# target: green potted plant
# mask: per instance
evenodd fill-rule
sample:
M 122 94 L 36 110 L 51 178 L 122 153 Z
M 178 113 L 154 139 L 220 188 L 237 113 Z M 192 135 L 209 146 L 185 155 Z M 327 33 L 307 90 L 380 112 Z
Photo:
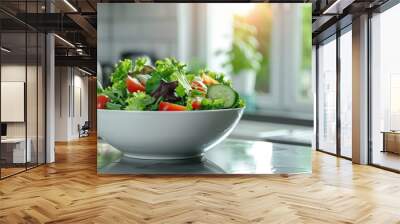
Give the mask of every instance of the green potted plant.
M 238 92 L 244 95 L 251 96 L 254 94 L 255 87 L 256 75 L 260 67 L 262 59 L 262 55 L 259 53 L 258 48 L 259 43 L 256 37 L 257 31 L 255 27 L 249 24 L 241 22 L 235 20 L 233 28 L 233 36 L 232 43 L 229 49 L 225 51 L 220 51 L 216 54 L 226 54 L 226 60 L 222 66 L 229 70 L 231 79 L 232 79 L 234 87 Z

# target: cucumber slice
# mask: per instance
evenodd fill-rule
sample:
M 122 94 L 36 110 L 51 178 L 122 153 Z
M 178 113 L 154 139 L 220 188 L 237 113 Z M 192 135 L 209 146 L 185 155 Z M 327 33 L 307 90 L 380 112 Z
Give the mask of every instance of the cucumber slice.
M 236 92 L 230 87 L 225 85 L 219 84 L 215 85 L 213 85 L 208 88 L 207 97 L 211 99 L 223 99 L 224 101 L 224 108 L 230 108 L 234 105 L 236 101 L 238 96 Z

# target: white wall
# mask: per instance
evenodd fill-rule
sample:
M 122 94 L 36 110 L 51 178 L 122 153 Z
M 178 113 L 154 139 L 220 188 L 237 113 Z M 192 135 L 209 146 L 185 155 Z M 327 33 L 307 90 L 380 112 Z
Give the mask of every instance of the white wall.
M 44 101 L 45 97 L 44 82 L 44 75 L 42 72 L 42 67 L 30 66 L 32 65 L 25 66 L 25 64 L 3 64 L 1 67 L 1 82 L 23 82 L 26 86 L 26 108 L 25 105 L 24 96 L 22 96 L 22 102 L 19 101 L 20 107 L 16 108 L 9 108 L 3 107 L 1 108 L 2 112 L 15 113 L 20 113 L 22 117 L 26 111 L 26 121 L 24 118 L 19 122 L 7 122 L 7 137 L 12 138 L 19 138 L 27 136 L 31 143 L 30 147 L 32 152 L 32 161 L 36 162 L 36 158 L 39 159 L 39 164 L 44 162 L 45 139 L 44 138 L 45 132 Z M 6 93 L 2 88 L 2 98 L 8 98 Z M 24 89 L 20 89 L 18 93 L 24 95 Z M 37 153 L 39 154 L 38 158 Z
M 9 64 L 7 65 L 2 65 L 1 68 L 1 81 L 14 81 L 23 82 L 27 81 L 25 79 L 26 69 L 25 65 L 13 64 Z M 25 122 L 11 122 L 7 123 L 7 137 L 24 137 L 25 135 L 25 129 L 26 125 Z M 3 111 L 6 108 L 2 108 Z
M 25 65 L 11 64 L 1 65 L 1 81 L 22 82 L 26 83 L 25 77 L 27 70 L 29 75 L 34 71 L 36 75 L 36 67 L 31 66 L 25 67 Z M 8 137 L 25 137 L 25 130 L 26 122 L 7 122 L 7 133 Z M 36 89 L 31 93 L 28 91 L 27 95 L 28 97 L 27 101 L 30 103 L 32 100 L 32 98 L 36 98 Z M 28 122 L 36 121 L 36 114 L 28 113 Z M 28 126 L 30 128 L 34 126 L 32 123 L 29 123 Z M 6 108 L 2 108 L 2 110 L 6 110 Z M 31 116 L 34 115 L 34 117 Z
M 68 74 L 70 70 L 66 67 L 56 67 L 55 70 L 55 141 L 64 141 L 68 140 L 68 126 L 69 106 L 68 102 L 69 98 L 68 94 L 69 92 L 68 88 L 70 82 Z
M 55 130 L 55 141 L 67 141 L 79 138 L 78 137 L 78 125 L 83 125 L 84 122 L 88 120 L 88 78 L 82 75 L 85 75 L 75 68 L 67 67 L 56 67 L 55 110 L 55 120 L 56 125 Z M 80 113 L 79 105 L 81 105 L 82 112 Z
M 72 109 L 71 130 L 71 134 L 72 138 L 79 138 L 78 125 L 82 126 L 86 120 L 87 122 L 88 120 L 88 78 L 80 75 L 83 73 L 80 73 L 76 74 L 77 70 L 75 70 L 74 81 L 73 83 L 74 87 L 74 93 L 73 91 L 74 96 L 71 96 L 71 99 L 74 99 L 74 102 L 70 105 L 74 104 L 74 107 Z

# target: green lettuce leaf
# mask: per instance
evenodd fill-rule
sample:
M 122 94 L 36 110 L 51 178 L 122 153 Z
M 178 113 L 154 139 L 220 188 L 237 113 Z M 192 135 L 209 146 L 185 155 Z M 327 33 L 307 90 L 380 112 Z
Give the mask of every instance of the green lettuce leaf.
M 150 105 L 154 103 L 154 98 L 147 94 L 143 92 L 137 92 L 135 93 L 134 93 L 126 100 L 127 104 L 125 110 L 137 110 L 141 111 L 148 107 Z
M 106 103 L 106 107 L 107 109 L 116 110 L 120 110 L 122 107 L 123 106 L 117 103 L 108 102 Z
M 128 59 L 124 59 L 124 60 L 119 62 L 116 66 L 114 71 L 111 75 L 111 82 L 113 83 L 113 87 L 115 83 L 123 81 L 124 82 L 128 75 L 128 74 L 132 69 L 132 60 Z
M 141 73 L 141 72 L 144 68 L 148 61 L 148 58 L 146 57 L 140 57 L 135 60 L 135 65 L 133 71 L 134 74 L 138 74 Z
M 159 86 L 161 82 L 162 78 L 159 73 L 155 73 L 147 80 L 146 85 L 146 93 L 148 94 L 152 94 Z

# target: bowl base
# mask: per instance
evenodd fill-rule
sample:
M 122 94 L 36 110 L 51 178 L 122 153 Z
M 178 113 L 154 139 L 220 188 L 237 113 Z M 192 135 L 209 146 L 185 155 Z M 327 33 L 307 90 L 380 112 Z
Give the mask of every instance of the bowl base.
M 139 154 L 123 153 L 123 157 L 134 159 L 152 160 L 174 160 L 189 159 L 201 157 L 203 156 L 203 153 L 195 155 L 189 156 L 159 156 L 143 155 Z

